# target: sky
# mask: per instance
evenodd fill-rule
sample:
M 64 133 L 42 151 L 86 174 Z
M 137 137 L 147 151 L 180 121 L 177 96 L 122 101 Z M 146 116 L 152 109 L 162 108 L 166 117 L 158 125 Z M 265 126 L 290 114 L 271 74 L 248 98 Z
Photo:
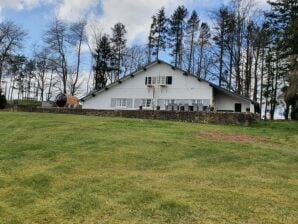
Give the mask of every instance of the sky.
M 56 16 L 66 22 L 75 22 L 82 18 L 86 18 L 88 22 L 89 31 L 95 28 L 109 33 L 113 25 L 118 22 L 122 22 L 126 26 L 128 43 L 129 45 L 136 44 L 144 44 L 149 31 L 152 15 L 156 13 L 161 7 L 165 7 L 168 15 L 172 13 L 175 8 L 179 5 L 185 5 L 190 11 L 197 10 L 200 16 L 201 21 L 208 21 L 210 12 L 215 9 L 228 2 L 228 0 L 0 0 L 0 21 L 10 20 L 23 27 L 28 34 L 26 41 L 26 45 L 24 51 L 28 55 L 33 45 L 42 45 L 42 35 Z M 255 0 L 258 7 L 262 8 L 266 7 L 266 0 Z

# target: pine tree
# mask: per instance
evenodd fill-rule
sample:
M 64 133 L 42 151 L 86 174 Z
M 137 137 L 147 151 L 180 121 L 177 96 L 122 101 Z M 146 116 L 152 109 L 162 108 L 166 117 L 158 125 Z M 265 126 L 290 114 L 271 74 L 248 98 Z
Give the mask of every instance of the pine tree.
M 120 23 L 116 23 L 112 29 L 112 36 L 111 40 L 113 48 L 115 63 L 116 69 L 116 73 L 114 79 L 114 80 L 118 80 L 120 78 L 122 61 L 125 54 L 126 44 L 127 40 L 126 40 L 125 36 L 127 32 L 124 24 Z
M 174 59 L 173 63 L 174 63 L 175 68 L 176 67 L 182 68 L 183 46 L 183 41 L 185 28 L 186 24 L 185 20 L 188 14 L 188 13 L 187 9 L 183 6 L 178 6 L 178 7 L 174 12 L 170 19 L 169 24 L 170 22 L 169 37 L 170 37 L 169 46 L 172 50 L 171 55 Z
M 151 25 L 150 28 L 148 39 L 147 50 L 147 55 L 148 59 L 147 62 L 150 63 L 151 63 L 151 58 L 154 46 L 154 35 L 156 24 L 156 17 L 154 16 L 153 15 L 152 20 L 153 20 Z
M 215 42 L 219 49 L 219 86 L 221 87 L 223 79 L 224 62 L 224 58 L 226 42 L 228 31 L 229 26 L 228 25 L 229 19 L 228 21 L 229 15 L 229 11 L 227 7 L 223 7 L 219 9 L 219 10 L 216 14 L 216 28 L 215 26 L 216 31 L 215 35 L 213 38 Z
M 205 57 L 204 51 L 207 45 L 208 46 L 210 44 L 210 40 L 211 36 L 210 29 L 207 23 L 202 23 L 199 30 L 199 36 L 198 41 L 199 53 L 198 62 L 197 75 L 198 77 L 202 77 L 202 76 L 203 64 L 202 66 L 204 55 Z M 205 76 L 204 78 L 206 78 Z
M 112 71 L 111 65 L 113 57 L 111 45 L 109 38 L 106 34 L 99 38 L 99 39 L 97 43 L 96 42 L 96 47 L 95 51 L 93 55 L 95 63 L 93 67 L 94 73 L 94 77 L 95 89 L 98 90 L 103 88 L 106 86 L 108 73 Z
M 188 39 L 189 45 L 189 52 L 188 67 L 187 71 L 190 72 L 192 67 L 192 73 L 194 73 L 194 66 L 193 62 L 194 54 L 195 38 L 196 39 L 199 27 L 200 20 L 199 19 L 196 11 L 193 11 L 191 16 L 187 22 L 186 31 Z
M 154 49 L 155 50 L 151 53 L 155 56 L 156 60 L 158 60 L 159 56 L 161 50 L 165 50 L 166 46 L 167 34 L 167 19 L 165 13 L 165 9 L 163 8 L 161 8 L 156 15 L 157 16 L 153 16 L 152 35 L 152 45 Z
M 226 48 L 228 52 L 229 62 L 229 71 L 228 84 L 228 88 L 231 92 L 232 88 L 232 79 L 234 67 L 234 55 L 235 51 L 234 47 L 235 41 L 235 31 L 236 27 L 235 22 L 235 15 L 234 13 L 230 11 L 227 20 L 227 35 L 226 44 Z
M 246 28 L 246 54 L 245 73 L 245 77 L 244 84 L 245 82 L 244 95 L 249 98 L 250 96 L 251 87 L 252 73 L 252 42 L 254 29 L 254 25 L 253 21 L 250 21 Z

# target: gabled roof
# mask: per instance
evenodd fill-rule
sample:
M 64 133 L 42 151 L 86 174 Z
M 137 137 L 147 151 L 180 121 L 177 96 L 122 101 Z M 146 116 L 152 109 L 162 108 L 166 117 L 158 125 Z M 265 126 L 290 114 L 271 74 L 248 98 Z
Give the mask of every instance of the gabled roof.
M 96 95 L 122 83 L 123 82 L 130 79 L 139 74 L 143 71 L 145 71 L 149 68 L 157 64 L 165 64 L 171 67 L 172 69 L 181 71 L 183 74 L 188 75 L 195 77 L 198 81 L 207 83 L 212 87 L 217 90 L 225 93 L 232 96 L 238 97 L 250 102 L 254 103 L 252 100 L 239 94 L 235 93 L 223 88 L 216 85 L 204 79 L 200 78 L 194 74 L 188 72 L 182 69 L 176 67 L 172 65 L 171 64 L 159 59 L 159 60 L 154 61 L 143 66 L 137 70 L 128 75 L 127 75 L 116 81 L 110 84 L 104 88 L 100 90 L 91 91 L 89 94 L 84 97 L 80 99 L 80 101 L 84 101 L 91 97 L 95 97 Z

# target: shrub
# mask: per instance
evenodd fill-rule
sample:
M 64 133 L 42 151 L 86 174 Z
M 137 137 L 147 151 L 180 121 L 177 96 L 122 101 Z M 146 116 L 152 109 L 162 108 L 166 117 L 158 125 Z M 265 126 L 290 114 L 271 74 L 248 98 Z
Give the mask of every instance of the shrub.
M 7 101 L 5 95 L 1 94 L 0 95 L 0 109 L 5 109 L 6 105 L 7 105 Z
M 298 108 L 294 108 L 291 113 L 291 119 L 294 120 L 298 120 Z

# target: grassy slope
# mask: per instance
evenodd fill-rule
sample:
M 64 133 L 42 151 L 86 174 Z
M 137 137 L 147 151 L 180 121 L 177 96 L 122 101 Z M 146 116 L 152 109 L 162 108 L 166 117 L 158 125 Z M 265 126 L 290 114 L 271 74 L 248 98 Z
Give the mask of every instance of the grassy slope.
M 0 113 L 0 223 L 298 223 L 298 123 L 261 123 L 249 128 L 230 126 L 204 125 L 185 123 L 104 118 L 66 115 L 21 113 Z M 198 137 L 199 132 L 218 131 L 225 133 L 246 134 L 269 137 L 271 141 L 263 143 L 241 144 L 230 142 L 218 142 Z

